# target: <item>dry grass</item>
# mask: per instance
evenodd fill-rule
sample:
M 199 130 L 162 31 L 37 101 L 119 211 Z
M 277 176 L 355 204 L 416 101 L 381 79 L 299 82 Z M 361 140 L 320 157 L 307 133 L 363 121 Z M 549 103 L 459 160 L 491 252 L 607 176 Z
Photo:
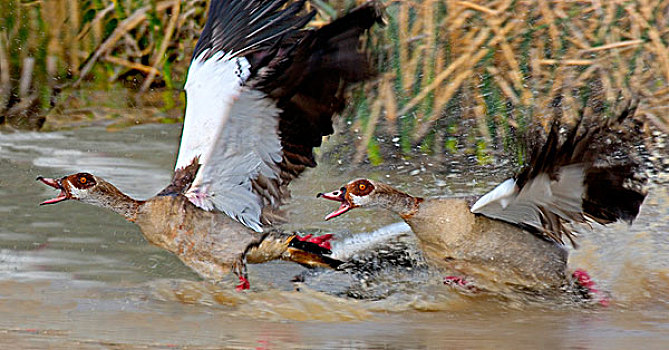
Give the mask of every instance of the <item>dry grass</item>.
M 181 87 L 187 64 L 190 58 L 188 48 L 192 48 L 204 22 L 208 0 L 164 0 L 160 1 L 140 0 L 66 0 L 32 1 L 2 0 L 3 12 L 0 17 L 0 125 L 3 120 L 17 127 L 39 127 L 43 121 L 42 115 L 49 111 L 58 101 L 55 96 L 63 89 L 78 89 L 83 82 L 88 82 L 88 87 L 104 87 L 113 82 L 121 82 L 143 93 L 151 87 L 163 86 L 169 89 Z M 169 107 L 175 106 L 174 100 L 164 103 Z
M 569 119 L 584 105 L 604 115 L 621 98 L 639 97 L 642 101 L 640 111 L 658 128 L 668 132 L 669 92 L 669 0 L 471 0 L 387 0 L 388 25 L 375 31 L 367 43 L 374 48 L 381 72 L 377 80 L 355 92 L 356 102 L 348 118 L 350 131 L 357 147 L 356 162 L 368 158 L 375 164 L 383 161 L 381 148 L 385 144 L 397 144 L 399 153 L 410 154 L 418 147 L 423 152 L 433 153 L 466 151 L 480 154 L 483 161 L 490 147 L 512 145 L 516 130 L 543 116 L 558 113 Z M 111 84 L 121 82 L 139 92 L 156 87 L 165 89 L 163 106 L 167 109 L 181 106 L 174 93 L 182 87 L 191 51 L 203 25 L 209 0 L 66 0 L 32 1 L 2 0 L 3 11 L 0 15 L 0 118 L 19 126 L 40 127 L 40 118 L 65 98 L 54 98 L 59 91 L 95 87 L 107 88 Z M 363 1 L 355 0 L 313 0 L 307 3 L 320 11 L 313 25 L 325 23 L 343 10 Z
M 151 88 L 164 88 L 162 109 L 167 110 L 181 107 L 182 101 L 175 97 L 175 92 L 181 89 L 192 50 L 204 24 L 210 0 L 60 0 L 38 1 L 0 0 L 3 10 L 0 14 L 0 124 L 6 123 L 19 128 L 41 128 L 46 112 L 61 117 L 69 111 L 59 108 L 72 94 L 80 89 L 107 89 L 117 82 L 135 90 L 142 96 Z M 307 4 L 308 8 L 317 7 L 320 14 L 313 24 L 319 26 L 337 15 L 337 10 L 323 1 L 316 0 Z M 335 7 L 350 8 L 354 0 L 334 1 Z
M 366 90 L 353 118 L 353 130 L 361 130 L 356 160 L 379 159 L 376 137 L 398 137 L 402 153 L 411 153 L 417 145 L 422 151 L 437 152 L 445 148 L 455 151 L 458 146 L 478 150 L 503 143 L 518 129 L 545 114 L 559 113 L 566 118 L 572 118 L 581 107 L 588 106 L 605 115 L 620 98 L 638 97 L 642 99 L 640 114 L 645 114 L 655 126 L 667 132 L 669 105 L 669 0 L 607 1 L 519 0 L 491 0 L 471 1 L 449 0 L 387 1 L 388 26 L 377 33 L 372 42 L 381 57 L 382 74 L 374 86 Z M 476 130 L 463 130 L 462 120 L 474 125 Z M 463 132 L 470 135 L 465 141 L 454 138 Z

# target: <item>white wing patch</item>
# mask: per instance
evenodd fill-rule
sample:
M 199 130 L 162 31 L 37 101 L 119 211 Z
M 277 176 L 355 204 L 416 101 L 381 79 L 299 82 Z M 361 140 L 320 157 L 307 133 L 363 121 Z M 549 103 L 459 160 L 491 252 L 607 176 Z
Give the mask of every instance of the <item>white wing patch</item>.
M 217 209 L 236 219 L 245 225 L 257 231 L 262 231 L 260 219 L 263 205 L 262 200 L 252 189 L 252 181 L 261 175 L 271 179 L 278 178 L 280 170 L 277 164 L 281 162 L 282 156 L 281 144 L 278 132 L 278 117 L 281 111 L 270 98 L 260 91 L 244 88 L 230 109 L 227 121 L 215 138 L 215 142 L 209 145 L 209 153 L 205 154 L 206 163 L 200 169 L 190 189 L 186 195 L 194 204 L 208 210 Z
M 506 180 L 489 192 L 480 198 L 471 208 L 471 213 L 479 213 L 482 208 L 486 207 L 497 206 L 502 207 L 497 210 L 502 210 L 507 207 L 511 200 L 513 200 L 517 194 L 518 190 L 515 184 L 515 180 L 511 178 Z
M 557 181 L 552 181 L 547 174 L 540 174 L 526 183 L 520 190 L 513 179 L 508 179 L 493 190 L 480 198 L 471 208 L 471 212 L 513 223 L 520 223 L 533 226 L 542 229 L 542 209 L 553 213 L 568 221 L 572 221 L 573 214 L 582 212 L 582 200 L 585 190 L 583 164 L 575 164 L 560 168 Z
M 191 62 L 185 87 L 187 100 L 184 123 L 180 147 L 175 169 L 188 166 L 194 157 L 200 156 L 200 164 L 206 164 L 210 148 L 215 142 L 220 130 L 224 128 L 233 104 L 241 92 L 243 84 L 250 75 L 250 63 L 243 57 L 234 57 L 219 51 L 207 60 L 202 60 L 209 50 L 205 50 Z

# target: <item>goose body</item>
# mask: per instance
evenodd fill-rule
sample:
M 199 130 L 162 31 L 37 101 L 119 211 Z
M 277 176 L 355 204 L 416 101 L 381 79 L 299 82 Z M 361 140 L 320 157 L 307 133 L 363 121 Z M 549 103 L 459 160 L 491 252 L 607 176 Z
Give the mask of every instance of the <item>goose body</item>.
M 332 133 L 332 117 L 345 107 L 346 87 L 374 76 L 367 53 L 359 48 L 361 37 L 376 23 L 381 23 L 381 11 L 375 2 L 368 2 L 319 29 L 303 29 L 316 13 L 303 11 L 304 0 L 287 4 L 287 0 L 212 0 L 204 29 L 196 45 L 185 86 L 187 101 L 182 137 L 172 181 L 157 196 L 144 200 L 133 200 L 105 180 L 88 173 L 78 173 L 57 179 L 38 177 L 42 182 L 61 191 L 57 197 L 41 204 L 52 204 L 71 199 L 110 209 L 138 225 L 148 241 L 177 255 L 183 262 L 206 279 L 217 280 L 231 271 L 239 276 L 242 289 L 248 288 L 245 263 L 259 263 L 276 259 L 283 259 L 309 266 L 336 266 L 339 262 L 328 257 L 330 235 L 306 239 L 270 228 L 284 219 L 279 207 L 289 195 L 287 185 L 307 168 L 315 166 L 313 148 L 319 146 L 323 136 Z
M 568 276 L 567 268 L 568 254 L 562 238 L 574 239 L 574 225 L 594 223 L 605 224 L 620 220 L 631 223 L 638 214 L 646 193 L 643 187 L 645 180 L 638 172 L 640 165 L 633 157 L 607 157 L 611 153 L 629 154 L 633 140 L 642 133 L 632 125 L 635 107 L 629 106 L 616 118 L 600 121 L 592 125 L 583 125 L 583 116 L 578 124 L 561 136 L 562 124 L 554 123 L 545 141 L 528 150 L 529 161 L 522 171 L 479 198 L 447 197 L 419 198 L 400 191 L 386 184 L 368 179 L 353 180 L 336 191 L 320 193 L 319 197 L 340 202 L 340 208 L 326 216 L 326 221 L 357 207 L 378 207 L 397 213 L 411 228 L 430 264 L 448 274 L 456 274 L 475 281 L 478 288 L 493 290 L 503 288 L 526 291 L 553 292 L 566 284 Z
M 419 232 L 419 245 L 428 260 L 433 262 L 446 273 L 461 275 L 478 282 L 479 287 L 493 289 L 493 286 L 486 286 L 488 280 L 494 284 L 501 283 L 508 286 L 536 290 L 546 290 L 558 288 L 565 282 L 568 253 L 564 246 L 538 236 L 511 224 L 471 213 L 470 204 L 467 200 L 455 198 L 426 198 L 414 214 L 405 218 L 413 232 Z

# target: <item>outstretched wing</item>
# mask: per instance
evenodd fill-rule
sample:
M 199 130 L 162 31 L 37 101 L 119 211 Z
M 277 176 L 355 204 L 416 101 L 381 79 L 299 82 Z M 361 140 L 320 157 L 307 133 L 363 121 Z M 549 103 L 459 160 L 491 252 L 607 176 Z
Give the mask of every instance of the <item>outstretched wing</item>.
M 360 35 L 380 17 L 375 5 L 368 5 L 373 11 L 366 11 L 373 18 L 348 28 L 331 29 L 352 14 L 317 30 L 300 30 L 314 14 L 298 15 L 304 2 L 297 2 L 280 10 L 285 1 L 213 1 L 205 30 L 197 45 L 186 85 L 188 102 L 181 145 L 177 161 L 175 178 L 184 179 L 181 169 L 189 165 L 198 156 L 199 168 L 192 184 L 186 188 L 180 185 L 172 187 L 187 196 L 195 205 L 208 210 L 220 210 L 254 230 L 261 231 L 262 224 L 271 221 L 271 209 L 277 208 L 288 194 L 286 185 L 307 166 L 314 166 L 312 149 L 320 144 L 321 136 L 332 133 L 332 115 L 344 106 L 343 89 L 350 83 L 363 80 L 371 76 L 367 56 L 358 51 Z
M 196 205 L 207 210 L 218 209 L 256 231 L 261 231 L 260 219 L 263 207 L 262 201 L 253 190 L 252 182 L 260 176 L 271 179 L 277 179 L 279 171 L 277 165 L 281 160 L 281 144 L 278 135 L 278 118 L 280 111 L 276 106 L 274 101 L 259 91 L 248 88 L 244 88 L 235 102 L 231 107 L 228 119 L 216 138 L 207 157 L 210 162 L 203 164 L 186 196 Z
M 207 20 L 194 52 L 185 86 L 187 103 L 180 147 L 175 169 L 187 167 L 196 156 L 202 166 L 208 162 L 209 151 L 227 122 L 232 105 L 240 95 L 243 86 L 251 75 L 251 66 L 245 55 L 265 49 L 273 44 L 272 41 L 303 26 L 314 15 L 297 16 L 304 2 L 297 2 L 283 10 L 277 11 L 288 0 L 220 0 L 211 2 Z
M 560 142 L 560 124 L 555 121 L 543 146 L 532 148 L 528 165 L 513 179 L 507 180 L 479 199 L 471 208 L 472 212 L 537 230 L 556 242 L 563 243 L 562 236 L 566 236 L 573 242 L 573 232 L 565 223 L 583 223 L 590 220 L 604 224 L 619 220 L 632 221 L 637 215 L 646 194 L 642 186 L 645 180 L 636 175 L 639 164 L 628 154 L 615 160 L 607 156 L 617 152 L 626 152 L 632 144 L 632 139 L 641 133 L 633 127 L 624 131 L 620 130 L 620 123 L 633 123 L 632 116 L 636 106 L 629 106 L 616 118 L 581 129 L 584 117 L 564 136 L 564 141 Z
M 382 13 L 377 2 L 368 2 L 332 22 L 316 30 L 304 30 L 294 37 L 284 41 L 279 49 L 280 53 L 257 73 L 257 77 L 250 84 L 276 100 L 281 112 L 279 120 L 279 135 L 281 139 L 282 159 L 278 165 L 280 170 L 278 178 L 268 178 L 261 176 L 254 180 L 253 185 L 254 190 L 263 200 L 263 222 L 272 223 L 281 220 L 281 213 L 277 213 L 277 208 L 290 194 L 286 186 L 307 168 L 316 166 L 313 149 L 320 146 L 323 136 L 333 133 L 333 116 L 345 108 L 347 87 L 354 83 L 366 80 L 375 76 L 375 70 L 371 64 L 368 51 L 361 49 L 361 37 L 376 23 L 382 24 Z M 251 62 L 257 61 L 252 57 Z

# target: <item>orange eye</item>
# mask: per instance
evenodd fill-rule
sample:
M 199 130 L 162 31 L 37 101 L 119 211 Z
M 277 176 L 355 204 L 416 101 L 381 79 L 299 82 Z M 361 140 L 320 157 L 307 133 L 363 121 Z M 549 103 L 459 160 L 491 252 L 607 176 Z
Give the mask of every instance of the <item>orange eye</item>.
M 364 190 L 366 189 L 366 185 L 364 184 L 359 184 L 358 187 L 360 190 Z
M 88 180 L 84 177 L 81 177 L 79 180 L 79 181 L 81 184 L 85 184 L 87 181 Z

